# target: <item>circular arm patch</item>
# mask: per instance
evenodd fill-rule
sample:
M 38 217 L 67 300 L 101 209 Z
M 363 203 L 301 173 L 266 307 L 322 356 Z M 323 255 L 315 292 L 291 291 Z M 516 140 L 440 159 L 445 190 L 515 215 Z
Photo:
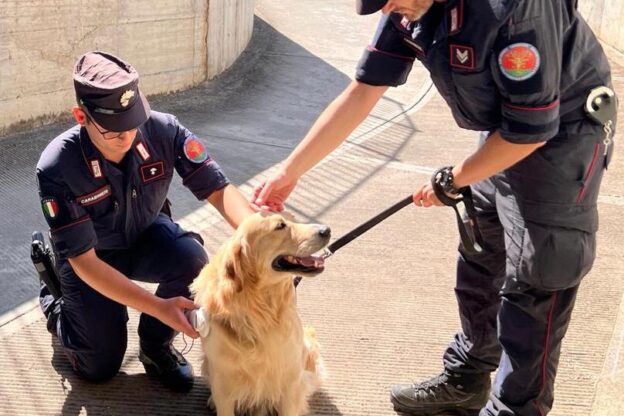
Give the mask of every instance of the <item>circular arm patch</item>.
M 185 155 L 189 161 L 196 163 L 202 163 L 208 159 L 208 153 L 203 144 L 195 137 L 191 136 L 186 139 L 183 147 Z
M 538 70 L 540 66 L 540 56 L 538 50 L 532 45 L 528 43 L 515 43 L 508 46 L 500 52 L 498 60 L 499 66 L 504 76 L 513 81 L 522 81 L 531 78 Z

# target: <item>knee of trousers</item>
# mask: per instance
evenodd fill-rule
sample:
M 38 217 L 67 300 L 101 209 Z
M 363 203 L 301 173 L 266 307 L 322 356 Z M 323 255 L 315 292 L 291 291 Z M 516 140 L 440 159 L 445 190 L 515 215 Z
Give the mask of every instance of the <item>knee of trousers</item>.
M 74 309 L 62 308 L 59 324 L 58 338 L 66 353 L 74 370 L 81 376 L 90 381 L 97 382 L 109 379 L 116 374 L 121 366 L 127 346 L 127 331 L 126 327 L 127 315 L 125 308 L 120 307 L 106 308 L 113 304 L 104 300 L 97 302 L 98 298 L 94 298 L 92 308 L 78 308 Z
M 179 280 L 182 280 L 184 284 L 188 285 L 193 281 L 208 262 L 208 257 L 206 252 L 200 243 L 194 238 L 188 235 L 178 239 L 176 242 L 174 252 L 171 257 L 176 264 L 175 267 L 178 270 Z
M 85 379 L 92 382 L 102 382 L 110 379 L 117 374 L 122 364 L 126 348 L 124 344 L 115 349 L 110 349 L 106 351 L 82 353 L 74 352 L 70 352 L 70 359 L 76 372 Z

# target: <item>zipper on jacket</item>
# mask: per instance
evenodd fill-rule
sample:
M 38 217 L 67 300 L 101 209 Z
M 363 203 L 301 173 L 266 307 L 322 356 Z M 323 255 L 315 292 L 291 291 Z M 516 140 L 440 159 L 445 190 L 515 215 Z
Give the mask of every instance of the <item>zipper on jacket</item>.
M 119 214 L 119 205 L 118 201 L 115 200 L 113 203 L 113 219 L 112 228 L 115 232 L 116 231 Z

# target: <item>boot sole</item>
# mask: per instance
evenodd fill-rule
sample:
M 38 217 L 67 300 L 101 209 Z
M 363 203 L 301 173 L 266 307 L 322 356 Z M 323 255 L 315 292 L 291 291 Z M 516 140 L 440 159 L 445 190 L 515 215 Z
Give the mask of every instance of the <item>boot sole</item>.
M 393 403 L 394 409 L 399 415 L 404 416 L 478 416 L 481 409 L 464 409 L 460 408 L 454 409 L 442 409 L 433 411 L 431 410 L 417 410 L 404 407 L 398 404 Z

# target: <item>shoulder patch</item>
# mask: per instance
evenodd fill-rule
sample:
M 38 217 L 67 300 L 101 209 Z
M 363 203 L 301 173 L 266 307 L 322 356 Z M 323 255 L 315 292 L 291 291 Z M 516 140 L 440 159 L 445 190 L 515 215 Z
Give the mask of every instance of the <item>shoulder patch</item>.
M 196 163 L 202 163 L 208 159 L 208 154 L 203 144 L 195 137 L 191 136 L 186 139 L 183 147 L 185 155 L 189 161 Z
M 513 81 L 521 81 L 529 79 L 536 74 L 540 66 L 540 56 L 538 50 L 532 44 L 526 43 L 515 43 L 508 46 L 501 51 L 498 58 L 499 67 L 504 76 Z
M 58 204 L 55 198 L 51 197 L 46 197 L 41 200 L 41 202 L 43 211 L 46 217 L 53 219 L 57 216 L 59 211 L 58 206 Z

